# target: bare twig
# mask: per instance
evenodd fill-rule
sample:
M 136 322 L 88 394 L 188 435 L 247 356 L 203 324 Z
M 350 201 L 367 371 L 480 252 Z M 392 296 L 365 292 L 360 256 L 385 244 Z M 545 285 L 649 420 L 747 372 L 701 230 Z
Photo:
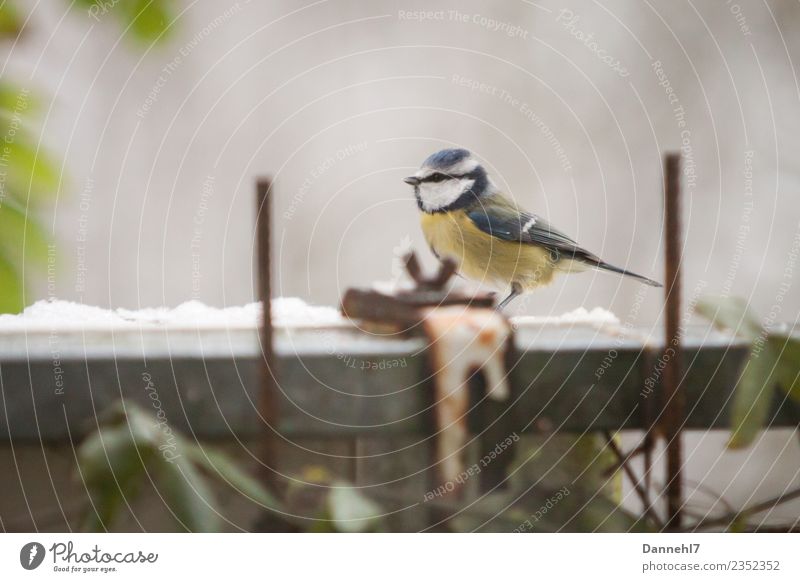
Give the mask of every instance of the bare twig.
M 642 443 L 617 460 L 614 464 L 605 471 L 605 476 L 609 476 L 614 473 L 624 467 L 622 466 L 636 457 L 646 452 L 646 445 Z M 607 435 L 609 431 L 605 431 Z
M 633 470 L 628 463 L 630 455 L 626 456 L 619 448 L 614 440 L 610 431 L 603 431 L 608 446 L 617 459 L 619 466 L 626 474 L 638 496 L 643 506 L 643 512 L 646 517 L 651 520 L 658 529 L 662 529 L 663 525 L 661 521 L 653 510 L 648 491 L 642 487 L 640 481 Z
M 700 491 L 705 493 L 718 502 L 722 504 L 727 512 L 732 513 L 736 511 L 732 505 L 721 494 L 709 487 L 697 481 L 686 480 L 685 484 L 693 487 L 695 491 Z
M 790 491 L 743 509 L 739 511 L 728 513 L 717 518 L 704 520 L 686 529 L 685 531 L 693 531 L 721 526 L 727 526 L 739 519 L 754 514 L 773 509 L 775 506 L 800 498 L 800 487 Z

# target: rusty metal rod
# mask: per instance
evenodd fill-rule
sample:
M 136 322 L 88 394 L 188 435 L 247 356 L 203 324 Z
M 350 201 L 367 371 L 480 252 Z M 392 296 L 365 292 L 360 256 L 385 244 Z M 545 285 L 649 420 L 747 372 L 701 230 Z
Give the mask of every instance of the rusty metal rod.
M 259 339 L 262 355 L 258 367 L 260 392 L 259 397 L 259 413 L 264 426 L 264 431 L 260 454 L 262 482 L 268 487 L 274 488 L 277 474 L 275 462 L 276 457 L 274 433 L 277 419 L 277 391 L 275 362 L 273 350 L 273 330 L 271 314 L 271 230 L 272 185 L 270 178 L 259 178 L 256 184 L 256 246 L 258 281 L 257 295 L 262 307 L 262 318 L 259 331 Z
M 643 426 L 646 428 L 642 443 L 643 453 L 644 486 L 647 491 L 652 490 L 652 481 L 653 453 L 656 442 L 657 433 L 654 418 L 655 414 L 654 409 L 654 398 L 647 398 L 646 396 L 640 398 L 642 409 Z M 643 351 L 642 355 L 645 365 L 642 370 L 649 374 L 654 368 L 658 356 L 648 344 Z
M 667 482 L 666 486 L 667 506 L 666 529 L 675 531 L 681 528 L 683 499 L 682 478 L 683 454 L 681 432 L 685 420 L 686 398 L 681 386 L 682 364 L 681 341 L 681 279 L 682 235 L 681 218 L 682 196 L 680 180 L 681 166 L 680 154 L 675 152 L 665 155 L 665 268 L 666 302 L 665 341 L 663 378 L 664 412 L 664 435 L 666 439 L 667 467 Z

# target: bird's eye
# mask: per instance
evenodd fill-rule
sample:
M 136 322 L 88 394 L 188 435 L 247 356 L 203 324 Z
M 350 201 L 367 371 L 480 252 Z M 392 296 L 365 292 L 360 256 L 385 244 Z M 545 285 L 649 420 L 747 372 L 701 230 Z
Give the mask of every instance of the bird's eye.
M 429 182 L 440 182 L 449 178 L 449 176 L 445 174 L 437 172 L 436 172 L 427 177 L 424 181 Z

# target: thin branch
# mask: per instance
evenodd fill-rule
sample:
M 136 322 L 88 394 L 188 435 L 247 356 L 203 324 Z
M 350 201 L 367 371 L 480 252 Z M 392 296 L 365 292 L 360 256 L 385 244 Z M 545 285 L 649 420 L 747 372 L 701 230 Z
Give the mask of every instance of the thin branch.
M 623 466 L 637 456 L 646 452 L 647 448 L 645 444 L 643 443 L 630 451 L 622 457 L 618 457 L 616 462 L 605 471 L 605 476 L 609 476 L 623 468 Z M 609 431 L 605 431 L 607 436 Z
M 695 531 L 699 529 L 703 529 L 720 526 L 728 526 L 739 518 L 762 512 L 773 508 L 778 505 L 800 498 L 800 488 L 795 489 L 736 512 L 732 512 L 719 517 L 702 521 L 684 530 L 685 531 Z
M 699 482 L 686 479 L 685 483 L 690 486 L 696 491 L 704 492 L 712 498 L 723 505 L 725 510 L 729 513 L 735 513 L 736 511 L 732 504 L 726 500 L 723 496 L 713 489 Z
M 627 456 L 621 451 L 614 440 L 610 431 L 603 431 L 604 436 L 610 449 L 617 459 L 619 467 L 623 470 L 630 481 L 640 500 L 643 506 L 643 512 L 659 529 L 663 529 L 663 524 L 653 510 L 651 502 L 647 490 L 642 487 L 639 480 L 631 467 L 629 466 L 628 460 L 634 455 L 630 454 Z

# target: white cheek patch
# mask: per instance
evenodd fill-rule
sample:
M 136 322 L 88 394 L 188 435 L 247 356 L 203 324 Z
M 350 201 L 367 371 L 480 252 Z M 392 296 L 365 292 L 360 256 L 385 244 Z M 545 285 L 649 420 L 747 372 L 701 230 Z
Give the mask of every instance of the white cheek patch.
M 429 182 L 420 184 L 419 189 L 419 193 L 420 199 L 423 209 L 429 212 L 439 210 L 448 206 L 457 200 L 461 195 L 469 190 L 474 185 L 474 180 L 470 179 L 465 179 L 455 180 L 451 179 L 440 182 Z

